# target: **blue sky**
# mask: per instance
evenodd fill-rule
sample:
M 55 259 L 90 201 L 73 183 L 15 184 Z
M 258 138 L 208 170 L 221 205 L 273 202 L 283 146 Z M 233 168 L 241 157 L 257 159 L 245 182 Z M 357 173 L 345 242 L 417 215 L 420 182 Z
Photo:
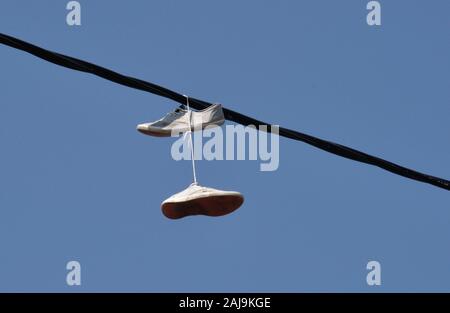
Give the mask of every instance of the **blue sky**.
M 203 185 L 242 192 L 247 200 L 239 210 L 222 218 L 192 217 L 172 222 L 160 213 L 160 202 L 191 183 L 190 161 L 173 161 L 170 155 L 171 139 L 151 138 L 135 131 L 137 123 L 158 119 L 177 105 L 154 95 L 120 86 L 93 76 L 65 69 L 5 46 L 0 46 L 0 83 L 2 87 L 0 110 L 0 291 L 341 291 L 450 291 L 450 199 L 447 191 L 403 178 L 377 168 L 347 160 L 285 138 L 280 139 L 280 168 L 273 172 L 259 172 L 259 161 L 199 161 L 198 178 Z M 0 32 L 162 85 L 197 98 L 220 103 L 229 108 L 257 118 L 344 144 L 424 172 L 450 179 L 450 131 L 450 25 L 448 1 L 382 1 L 382 26 L 370 28 L 366 23 L 366 1 L 132 1 L 82 1 L 82 26 L 69 28 L 66 23 L 66 1 L 44 1 L 5 0 L 0 3 Z M 66 262 L 77 259 L 82 266 L 82 286 L 66 286 Z M 371 259 L 381 262 L 382 286 L 370 287 L 366 284 L 366 265 Z

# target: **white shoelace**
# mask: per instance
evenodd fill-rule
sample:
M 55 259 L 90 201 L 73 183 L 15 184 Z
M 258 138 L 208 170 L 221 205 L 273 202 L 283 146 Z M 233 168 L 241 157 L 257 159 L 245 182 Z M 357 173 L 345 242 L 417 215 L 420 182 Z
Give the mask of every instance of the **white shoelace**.
M 194 150 L 194 146 L 192 136 L 192 129 L 191 116 L 191 112 L 189 104 L 189 97 L 185 95 L 184 96 L 186 97 L 187 101 L 187 109 L 188 117 L 189 129 L 184 135 L 184 141 L 186 137 L 189 132 L 189 140 L 188 144 L 191 151 L 192 166 L 193 172 L 193 177 L 194 181 L 193 184 L 197 185 L 196 169 L 195 165 Z

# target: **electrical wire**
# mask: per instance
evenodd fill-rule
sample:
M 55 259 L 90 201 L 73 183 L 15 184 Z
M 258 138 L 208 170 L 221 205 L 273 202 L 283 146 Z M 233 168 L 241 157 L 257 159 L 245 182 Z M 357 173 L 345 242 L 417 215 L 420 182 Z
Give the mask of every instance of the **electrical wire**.
M 122 85 L 144 91 L 167 98 L 182 104 L 186 104 L 186 97 L 181 94 L 161 86 L 139 79 L 121 74 L 97 65 L 78 59 L 48 50 L 42 48 L 14 37 L 0 33 L 0 43 L 16 49 L 24 51 L 47 61 L 67 68 L 92 74 Z M 379 167 L 395 174 L 414 180 L 430 184 L 443 189 L 450 190 L 450 181 L 445 179 L 422 173 L 399 165 L 375 156 L 370 155 L 352 148 L 283 127 L 279 127 L 279 135 L 291 139 L 306 143 L 320 149 L 345 158 Z M 270 132 L 271 128 L 270 124 L 261 121 L 229 109 L 223 108 L 224 115 L 227 120 L 247 126 L 252 125 L 256 126 L 267 125 L 267 131 Z M 191 107 L 197 110 L 204 109 L 212 104 L 202 100 L 190 97 L 189 100 Z

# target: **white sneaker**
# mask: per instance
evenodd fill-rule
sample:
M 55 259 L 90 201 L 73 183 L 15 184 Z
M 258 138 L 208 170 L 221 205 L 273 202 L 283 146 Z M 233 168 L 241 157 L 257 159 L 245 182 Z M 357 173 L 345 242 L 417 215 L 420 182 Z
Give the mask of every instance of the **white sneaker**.
M 203 110 L 199 111 L 191 111 L 191 124 L 192 128 L 189 127 L 189 118 L 188 111 L 183 108 L 178 108 L 174 111 L 169 113 L 164 117 L 154 122 L 144 123 L 137 125 L 137 130 L 147 135 L 161 137 L 178 136 L 179 134 L 187 132 L 189 129 L 194 130 L 199 130 L 211 125 L 219 126 L 223 124 L 225 120 L 221 104 L 215 104 Z
M 242 205 L 244 198 L 241 193 L 233 191 L 223 191 L 211 188 L 199 186 L 198 184 L 193 183 L 186 189 L 174 195 L 162 202 L 161 207 L 163 214 L 167 217 L 173 219 L 178 219 L 186 216 L 193 215 L 222 216 L 230 213 L 236 210 Z

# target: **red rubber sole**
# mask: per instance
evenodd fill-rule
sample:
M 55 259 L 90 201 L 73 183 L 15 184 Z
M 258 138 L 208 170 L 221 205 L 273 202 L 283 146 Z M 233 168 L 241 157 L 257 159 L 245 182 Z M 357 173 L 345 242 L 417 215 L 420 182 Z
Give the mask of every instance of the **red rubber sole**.
M 234 211 L 240 207 L 244 200 L 242 196 L 230 195 L 224 195 L 220 196 L 214 196 L 190 200 L 185 202 L 171 203 L 165 203 L 161 206 L 162 212 L 165 216 L 171 219 L 179 219 L 187 216 L 202 215 L 217 217 L 226 215 Z

